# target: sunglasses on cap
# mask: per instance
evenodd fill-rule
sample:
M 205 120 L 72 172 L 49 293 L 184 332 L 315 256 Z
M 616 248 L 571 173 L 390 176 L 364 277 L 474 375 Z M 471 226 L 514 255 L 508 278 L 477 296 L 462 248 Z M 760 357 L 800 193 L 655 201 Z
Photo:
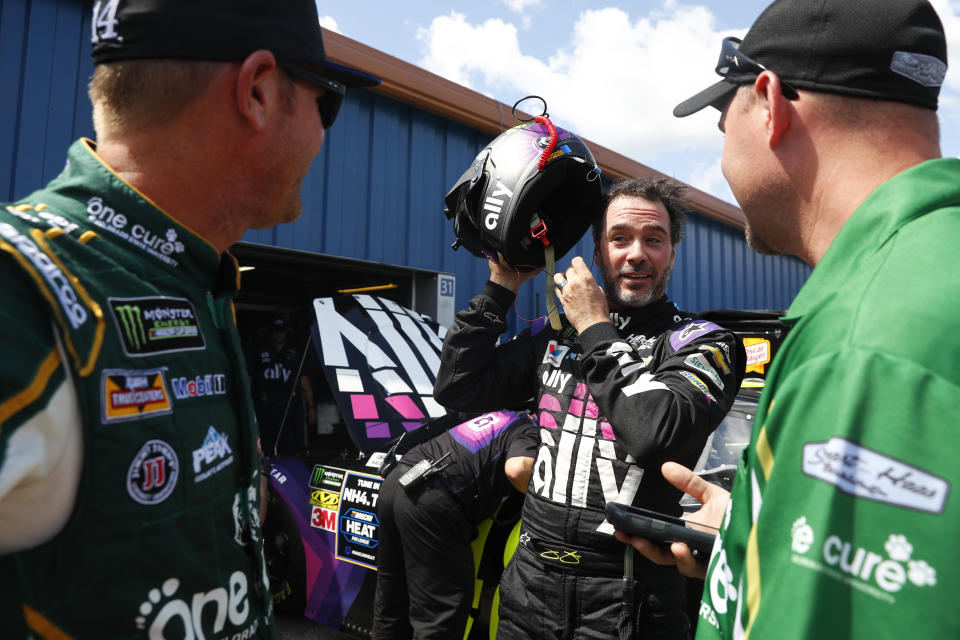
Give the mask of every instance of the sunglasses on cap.
M 346 85 L 318 74 L 295 63 L 281 63 L 281 67 L 295 77 L 325 89 L 324 95 L 316 99 L 323 126 L 328 130 L 332 127 L 339 111 L 346 91 Z
M 753 74 L 758 75 L 768 69 L 747 56 L 739 50 L 741 39 L 733 37 L 723 38 L 721 52 L 715 72 L 723 78 L 734 76 L 736 82 L 743 74 Z M 796 89 L 781 78 L 780 80 L 781 92 L 788 100 L 795 100 L 800 97 Z

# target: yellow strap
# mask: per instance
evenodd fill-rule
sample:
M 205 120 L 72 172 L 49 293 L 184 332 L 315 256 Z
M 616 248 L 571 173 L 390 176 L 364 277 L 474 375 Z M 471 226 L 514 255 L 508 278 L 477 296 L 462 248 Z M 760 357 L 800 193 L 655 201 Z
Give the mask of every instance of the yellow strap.
M 560 320 L 555 297 L 555 284 L 554 280 L 555 266 L 554 249 L 553 245 L 548 245 L 544 247 L 546 282 L 546 303 L 551 326 L 554 330 L 558 330 L 562 327 Z

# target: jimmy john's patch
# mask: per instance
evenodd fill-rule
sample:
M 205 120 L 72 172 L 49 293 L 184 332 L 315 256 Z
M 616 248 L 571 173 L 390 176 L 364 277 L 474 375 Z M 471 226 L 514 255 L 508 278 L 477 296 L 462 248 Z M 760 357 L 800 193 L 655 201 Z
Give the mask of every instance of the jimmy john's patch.
M 164 368 L 143 370 L 130 370 L 108 369 L 103 371 L 101 381 L 101 392 L 102 422 L 106 423 L 133 420 L 172 413 L 172 405 L 164 377 Z
M 146 441 L 129 465 L 126 480 L 128 493 L 133 500 L 142 505 L 156 505 L 167 499 L 174 490 L 179 474 L 179 461 L 173 448 L 164 441 L 154 439 Z

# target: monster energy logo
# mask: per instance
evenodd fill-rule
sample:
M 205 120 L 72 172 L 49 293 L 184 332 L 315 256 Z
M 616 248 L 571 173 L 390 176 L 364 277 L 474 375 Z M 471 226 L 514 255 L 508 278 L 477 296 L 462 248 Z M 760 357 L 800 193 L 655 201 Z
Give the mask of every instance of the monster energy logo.
M 109 301 L 126 354 L 130 356 L 140 356 L 206 348 L 196 313 L 190 301 L 180 298 L 154 297 L 156 298 L 110 298 Z
M 115 308 L 116 313 L 127 341 L 137 350 L 146 345 L 147 340 L 141 317 L 141 311 L 139 306 L 131 305 L 122 305 Z
M 317 489 L 325 489 L 339 492 L 343 484 L 344 476 L 344 471 L 340 469 L 331 468 L 320 465 L 314 465 L 309 482 L 310 487 Z

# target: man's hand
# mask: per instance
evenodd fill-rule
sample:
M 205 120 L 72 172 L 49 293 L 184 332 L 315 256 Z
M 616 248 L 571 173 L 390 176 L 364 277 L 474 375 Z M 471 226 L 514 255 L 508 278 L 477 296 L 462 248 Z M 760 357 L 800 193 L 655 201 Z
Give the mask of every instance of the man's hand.
M 488 264 L 490 271 L 490 281 L 495 283 L 516 293 L 519 289 L 519 285 L 537 275 L 543 271 L 543 267 L 533 271 L 527 272 L 520 272 L 508 269 L 497 262 L 488 258 Z
M 582 258 L 578 256 L 573 258 L 571 265 L 564 274 L 555 274 L 554 278 L 555 284 L 564 286 L 557 286 L 557 295 L 564 309 L 566 317 L 579 333 L 591 326 L 600 322 L 609 322 L 609 307 L 604 292 L 594 279 L 592 274 Z
M 698 528 L 695 523 L 703 524 L 719 529 L 729 498 L 729 493 L 720 487 L 707 482 L 687 468 L 674 462 L 665 462 L 662 467 L 663 476 L 675 487 L 698 499 L 703 506 L 700 510 L 685 517 L 693 528 Z M 630 544 L 643 555 L 656 564 L 665 565 L 675 564 L 680 572 L 687 577 L 705 579 L 708 560 L 699 561 L 695 558 L 687 545 L 679 542 L 674 542 L 668 548 L 642 537 L 632 536 L 618 530 L 614 535 L 622 542 Z

